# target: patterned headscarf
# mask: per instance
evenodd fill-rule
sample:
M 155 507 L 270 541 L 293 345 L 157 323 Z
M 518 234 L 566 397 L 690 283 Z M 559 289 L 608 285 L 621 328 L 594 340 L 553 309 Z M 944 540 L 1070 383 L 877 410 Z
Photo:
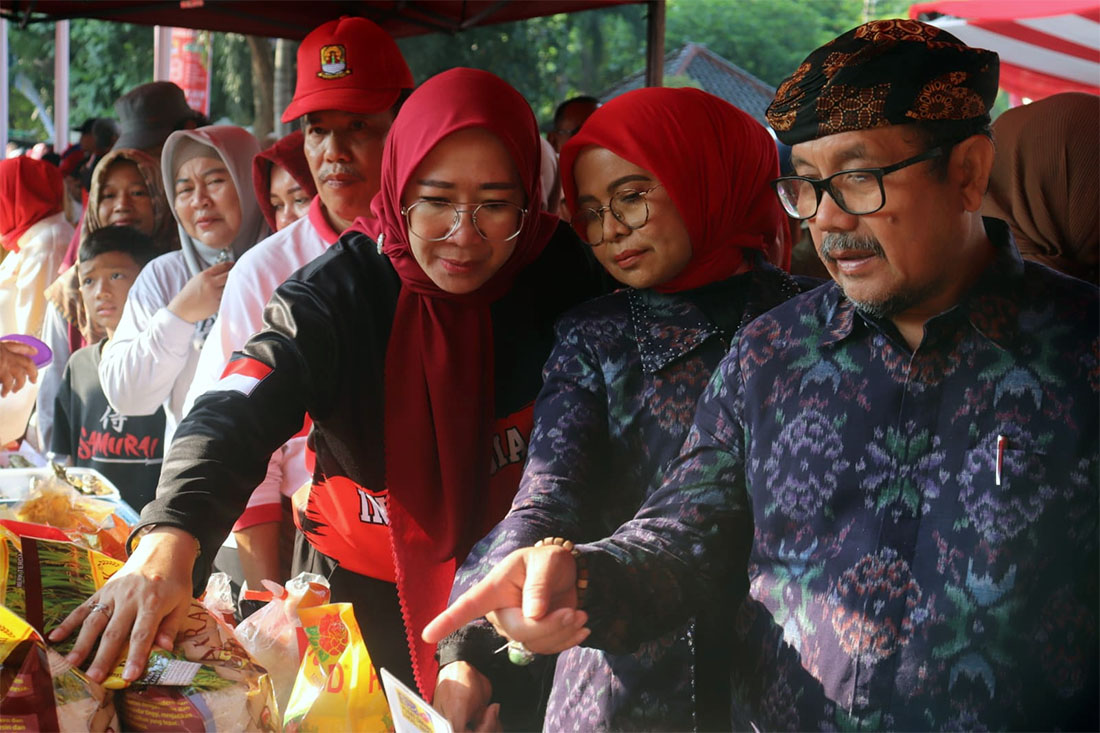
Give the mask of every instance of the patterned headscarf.
M 142 150 L 130 148 L 112 149 L 98 162 L 92 176 L 88 202 L 80 235 L 81 243 L 93 232 L 107 224 L 99 219 L 98 211 L 101 195 L 110 169 L 118 160 L 129 162 L 136 166 L 150 197 L 154 216 L 154 228 L 151 235 L 159 252 L 171 251 L 179 247 L 176 224 L 165 191 L 159 161 Z
M 983 210 L 984 214 L 1006 220 L 1010 224 L 1021 255 L 1077 277 L 1097 282 L 1100 249 L 1100 97 L 1083 93 L 1063 93 L 1004 112 L 993 125 L 996 153 Z
M 164 191 L 159 161 L 142 150 L 130 148 L 116 148 L 105 155 L 97 164 L 92 174 L 88 202 L 80 232 L 81 245 L 90 234 L 107 225 L 98 216 L 99 203 L 109 170 L 118 161 L 128 161 L 136 166 L 148 192 L 153 209 L 154 223 L 152 237 L 159 253 L 171 251 L 179 248 L 176 223 Z M 72 352 L 86 344 L 95 343 L 106 337 L 106 331 L 88 318 L 80 292 L 78 266 L 75 262 L 46 289 L 45 296 L 56 307 L 68 326 L 70 345 Z
M 1000 60 L 995 52 L 969 47 L 946 31 L 916 20 L 891 19 L 868 22 L 847 32 L 812 52 L 792 75 L 781 84 L 765 116 L 782 142 L 793 145 L 833 134 L 924 121 L 963 121 L 984 119 L 986 124 L 997 92 Z

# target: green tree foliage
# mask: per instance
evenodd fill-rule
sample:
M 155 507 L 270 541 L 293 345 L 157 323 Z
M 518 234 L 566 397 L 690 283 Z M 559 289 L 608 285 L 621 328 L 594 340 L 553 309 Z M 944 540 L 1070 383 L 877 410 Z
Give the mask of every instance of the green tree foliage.
M 70 24 L 70 126 L 76 126 L 88 117 L 113 116 L 113 101 L 131 87 L 152 79 L 153 35 L 150 28 L 102 21 L 74 20 Z M 10 92 L 9 126 L 12 136 L 35 140 L 46 139 L 48 127 L 42 120 L 43 115 L 52 116 L 54 108 L 54 24 L 36 22 L 23 30 L 9 23 L 10 75 L 15 82 Z M 42 102 L 43 108 L 39 109 L 19 90 L 28 86 Z
M 418 82 L 449 67 L 468 66 L 493 71 L 509 81 L 529 100 L 539 119 L 546 124 L 558 102 L 577 94 L 598 94 L 645 67 L 646 5 L 632 4 L 476 28 L 456 35 L 432 34 L 398 41 Z M 777 85 L 814 48 L 867 18 L 904 15 L 909 0 L 667 0 L 666 50 L 670 52 L 688 42 L 700 43 L 770 84 Z M 152 79 L 153 37 L 152 28 L 80 19 L 71 21 L 71 119 L 75 125 L 87 117 L 113 114 L 113 101 L 127 89 Z M 13 89 L 9 114 L 10 129 L 40 140 L 47 135 L 40 118 L 53 111 L 53 25 L 44 23 L 21 29 L 9 24 L 12 79 L 22 76 L 44 103 L 38 112 L 24 95 Z M 253 85 L 250 50 L 244 35 L 213 33 L 213 76 L 211 88 L 211 119 L 250 125 L 253 119 Z
M 10 75 L 8 123 L 10 137 L 17 139 L 34 140 L 45 139 L 48 135 L 48 127 L 41 118 L 52 111 L 53 84 L 43 85 L 42 80 L 53 80 L 53 55 L 42 55 L 40 50 L 48 44 L 52 50 L 53 38 L 53 27 L 49 25 L 35 25 L 22 32 L 9 31 L 9 71 Z
M 557 104 L 571 95 L 596 93 L 644 65 L 645 27 L 645 5 L 629 5 L 612 8 L 536 18 L 527 21 L 475 28 L 455 36 L 431 35 L 402 39 L 398 42 L 418 82 L 448 68 L 464 66 L 488 70 L 509 81 L 530 101 L 540 120 L 548 120 Z
M 92 116 L 114 116 L 113 105 L 116 99 L 134 86 L 152 80 L 153 68 L 153 33 L 149 27 L 90 20 L 75 20 L 70 23 L 70 118 L 76 122 Z
M 599 94 L 624 77 L 645 69 L 646 5 L 628 5 L 473 29 L 456 36 L 431 35 L 404 39 L 399 42 L 418 82 L 437 72 L 456 66 L 469 66 L 493 71 L 508 80 L 531 102 L 538 118 L 546 124 L 558 102 L 577 94 Z M 671 51 L 688 42 L 700 43 L 772 85 L 777 85 L 816 47 L 862 21 L 864 12 L 875 12 L 875 6 L 888 6 L 885 15 L 896 15 L 893 6 L 906 0 L 686 0 L 667 0 L 665 51 Z
M 235 124 L 249 126 L 253 123 L 253 94 L 251 53 L 247 38 L 243 35 L 213 32 L 212 37 L 212 71 L 210 105 L 210 120 L 215 121 L 228 120 Z
M 113 106 L 116 99 L 130 89 L 153 79 L 154 34 L 153 27 L 76 18 L 70 22 L 70 128 L 90 117 L 114 116 Z M 12 84 L 8 114 L 10 137 L 28 141 L 47 139 L 49 127 L 43 123 L 42 116 L 52 117 L 54 109 L 54 24 L 36 23 L 23 28 L 9 23 L 9 61 Z M 250 125 L 253 115 L 251 55 L 247 38 L 237 34 L 211 33 L 213 52 L 211 91 L 211 120 L 230 119 L 234 124 Z M 29 89 L 42 102 L 39 109 L 19 88 Z
M 860 0 L 667 0 L 666 49 L 672 50 L 687 42 L 699 43 L 774 87 L 797 68 L 810 51 L 861 22 L 864 3 Z

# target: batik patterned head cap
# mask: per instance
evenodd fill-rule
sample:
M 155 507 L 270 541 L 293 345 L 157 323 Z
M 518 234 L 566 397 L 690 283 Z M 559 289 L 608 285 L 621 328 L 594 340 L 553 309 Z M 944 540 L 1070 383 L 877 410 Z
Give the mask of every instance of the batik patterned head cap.
M 925 121 L 988 121 L 998 87 L 999 57 L 991 51 L 969 47 L 948 32 L 916 20 L 891 19 L 868 22 L 849 31 L 812 52 L 792 75 L 782 83 L 765 115 L 781 142 L 792 145 L 837 133 Z

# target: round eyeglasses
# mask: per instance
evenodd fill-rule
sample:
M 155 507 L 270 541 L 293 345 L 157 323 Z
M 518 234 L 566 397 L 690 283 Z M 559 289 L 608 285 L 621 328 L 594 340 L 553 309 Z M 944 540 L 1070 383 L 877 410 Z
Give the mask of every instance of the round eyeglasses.
M 607 205 L 596 208 L 582 208 L 571 219 L 572 225 L 582 240 L 594 248 L 604 242 L 604 216 L 609 210 L 616 220 L 632 231 L 641 228 L 648 222 L 649 212 L 647 196 L 662 185 L 658 184 L 646 190 L 635 190 L 629 189 L 616 192 Z
M 785 176 L 773 180 L 772 184 L 787 214 L 794 219 L 803 220 L 812 218 L 816 215 L 824 193 L 828 192 L 839 207 L 850 215 L 866 215 L 879 211 L 885 204 L 885 192 L 882 180 L 884 176 L 912 165 L 941 156 L 951 146 L 938 146 L 893 165 L 880 168 L 860 168 L 843 170 L 824 179 L 811 178 L 800 176 Z
M 405 217 L 410 232 L 420 238 L 429 241 L 441 241 L 453 235 L 460 227 L 463 213 L 470 213 L 474 230 L 484 239 L 492 241 L 510 241 L 519 235 L 528 210 L 509 202 L 486 202 L 470 208 L 462 208 L 456 203 L 426 199 L 421 199 L 400 210 Z

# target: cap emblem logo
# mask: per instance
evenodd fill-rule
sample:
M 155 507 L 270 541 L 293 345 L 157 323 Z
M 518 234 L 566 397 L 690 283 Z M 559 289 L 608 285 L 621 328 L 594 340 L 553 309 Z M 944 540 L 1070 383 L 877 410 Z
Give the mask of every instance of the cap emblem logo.
M 341 78 L 351 73 L 351 69 L 347 69 L 345 45 L 325 45 L 320 48 L 321 71 L 317 72 L 318 77 L 328 80 Z

